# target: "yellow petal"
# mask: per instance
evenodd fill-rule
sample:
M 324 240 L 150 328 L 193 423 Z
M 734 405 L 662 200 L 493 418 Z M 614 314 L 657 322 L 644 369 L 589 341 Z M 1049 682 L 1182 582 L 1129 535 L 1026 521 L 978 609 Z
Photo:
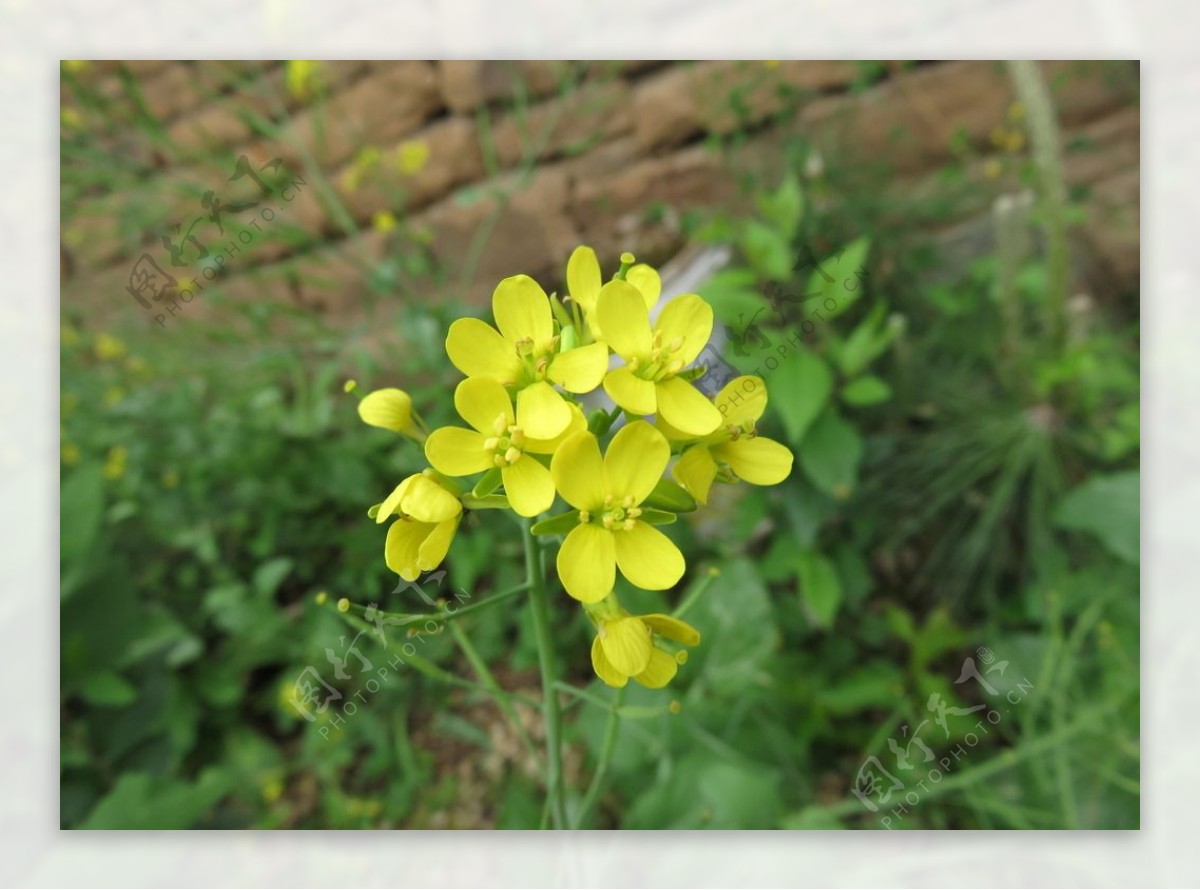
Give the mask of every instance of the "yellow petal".
M 597 317 L 606 342 L 616 352 L 627 359 L 634 357 L 644 357 L 650 353 L 652 338 L 648 313 L 643 296 L 637 288 L 625 281 L 613 280 L 602 286 L 597 303 Z
M 674 478 L 701 504 L 706 504 L 711 486 L 718 471 L 718 467 L 707 447 L 701 445 L 685 450 L 673 469 Z
M 494 379 L 486 377 L 471 377 L 460 382 L 455 391 L 454 399 L 456 409 L 461 417 L 476 430 L 486 437 L 497 435 L 515 422 L 511 400 L 503 386 Z
M 622 506 L 625 497 L 632 497 L 633 502 L 630 506 L 640 504 L 650 493 L 662 477 L 670 458 L 670 447 L 665 437 L 646 421 L 635 421 L 621 428 L 609 443 L 604 460 L 604 474 L 608 493 L 614 496 L 617 506 Z
M 457 320 L 450 326 L 445 343 L 447 353 L 451 361 L 458 370 L 469 377 L 486 377 L 510 384 L 515 383 L 522 371 L 522 363 L 513 346 L 488 324 L 477 318 L 463 318 Z
M 654 633 L 687 646 L 695 646 L 699 644 L 701 638 L 699 632 L 688 623 L 676 618 L 660 613 L 647 614 L 639 617 Z
M 674 543 L 657 529 L 638 520 L 630 530 L 623 530 L 613 533 L 616 561 L 623 575 L 635 586 L 649 590 L 669 589 L 682 577 L 685 567 L 684 558 Z
M 782 444 L 766 438 L 757 436 L 752 438 L 742 438 L 717 447 L 714 451 L 718 459 L 729 465 L 737 476 L 749 483 L 757 485 L 775 485 L 787 478 L 791 471 L 793 460 L 793 453 Z
M 652 689 L 658 689 L 667 686 L 675 676 L 678 670 L 678 663 L 671 655 L 657 648 L 653 648 L 646 668 L 634 677 L 642 686 Z
M 386 388 L 371 392 L 359 402 L 358 411 L 360 418 L 369 425 L 402 433 L 411 430 L 412 401 L 410 396 L 402 390 L 394 388 Z
M 553 319 L 548 297 L 538 283 L 528 275 L 517 275 L 501 280 L 493 295 L 493 313 L 499 330 L 506 340 L 515 343 L 524 340 L 530 340 L 535 351 L 545 347 L 553 337 Z
M 381 504 L 376 516 L 376 524 L 381 524 L 390 516 L 398 511 L 405 494 L 415 479 L 419 478 L 420 474 L 408 477 L 395 487 Z
M 591 655 L 593 668 L 597 676 L 609 687 L 622 688 L 628 683 L 628 677 L 617 671 L 608 660 L 604 654 L 600 638 L 595 637 L 591 649 Z
M 694 436 L 705 436 L 717 429 L 721 424 L 722 418 L 718 409 L 697 389 L 690 382 L 678 377 L 673 377 L 656 383 L 656 396 L 658 404 L 658 411 L 667 423 L 681 432 Z
M 654 330 L 662 335 L 662 343 L 669 344 L 676 340 L 682 340 L 682 344 L 673 355 L 687 365 L 694 361 L 710 338 L 713 326 L 713 310 L 702 298 L 694 294 L 677 296 L 667 303 L 660 314 Z
M 403 513 L 425 523 L 439 523 L 459 515 L 462 509 L 461 501 L 428 476 L 422 474 L 412 478 L 412 482 L 403 495 L 400 508 Z
M 724 424 L 737 426 L 743 423 L 757 421 L 762 417 L 767 405 L 767 391 L 765 383 L 759 376 L 739 376 L 725 385 L 713 401 L 722 415 Z
M 547 378 L 573 393 L 586 393 L 598 388 L 608 368 L 608 349 L 604 343 L 594 343 L 587 346 L 576 348 L 554 355 L 547 369 Z
M 517 395 L 517 424 L 528 436 L 543 440 L 552 439 L 562 434 L 569 426 L 572 420 L 572 413 L 569 405 L 558 391 L 545 381 L 532 384 L 520 390 Z
M 596 436 L 586 430 L 567 437 L 554 453 L 551 462 L 551 474 L 557 489 L 567 503 L 579 510 L 597 511 L 602 508 L 605 494 L 604 465 Z
M 420 545 L 433 529 L 433 525 L 410 519 L 399 519 L 391 525 L 388 531 L 385 544 L 385 561 L 389 569 L 395 572 L 408 581 L 414 580 L 421 574 L 418 566 Z
M 636 264 L 626 272 L 626 280 L 637 288 L 642 295 L 648 309 L 652 309 L 656 304 L 661 294 L 661 279 L 659 273 L 652 267 L 646 264 Z
M 649 629 L 636 617 L 629 616 L 601 623 L 599 636 L 604 654 L 615 670 L 627 676 L 632 676 L 642 672 L 649 662 L 653 648 Z
M 587 420 L 578 404 L 568 404 L 571 411 L 571 422 L 563 433 L 552 439 L 546 440 L 526 437 L 522 450 L 527 453 L 540 454 L 555 454 L 559 447 L 569 436 L 587 429 Z
M 639 378 L 627 367 L 623 366 L 610 371 L 604 378 L 604 390 L 617 405 L 633 414 L 643 415 L 654 414 L 657 410 L 657 403 L 655 385 L 650 381 Z
M 569 595 L 583 603 L 595 603 L 605 598 L 612 591 L 615 580 L 615 563 L 613 534 L 609 531 L 591 523 L 578 525 L 568 533 L 559 551 L 556 563 L 560 581 Z
M 458 527 L 459 517 L 455 517 L 437 524 L 419 546 L 417 561 L 417 567 L 421 572 L 431 571 L 437 568 L 445 558 Z
M 549 509 L 555 499 L 555 487 L 549 470 L 530 455 L 523 455 L 516 463 L 502 468 L 501 473 L 504 487 L 509 503 L 517 514 L 526 517 L 533 517 Z
M 595 251 L 588 246 L 579 246 L 572 253 L 568 261 L 566 275 L 567 286 L 570 296 L 588 312 L 594 311 L 598 294 L 601 288 L 601 270 Z
M 445 427 L 434 430 L 425 441 L 425 454 L 431 465 L 440 472 L 448 476 L 464 476 L 486 471 L 494 465 L 492 453 L 484 450 L 484 437 L 481 433 L 459 427 Z

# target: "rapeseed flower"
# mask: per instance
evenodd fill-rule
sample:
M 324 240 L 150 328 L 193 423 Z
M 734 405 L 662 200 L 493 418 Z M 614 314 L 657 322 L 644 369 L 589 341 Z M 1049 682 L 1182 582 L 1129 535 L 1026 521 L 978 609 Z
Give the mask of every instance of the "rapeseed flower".
M 462 516 L 462 505 L 457 494 L 449 490 L 444 483 L 428 472 L 410 476 L 403 480 L 382 503 L 375 515 L 376 523 L 382 523 L 395 514 L 398 518 L 389 528 L 385 544 L 385 561 L 388 567 L 407 581 L 413 581 L 423 572 L 436 568 L 444 559 L 452 542 Z
M 559 437 L 573 421 L 569 404 L 554 385 L 576 394 L 589 392 L 598 386 L 607 368 L 608 356 L 606 346 L 598 343 L 563 350 L 563 337 L 557 332 L 549 299 L 538 283 L 525 274 L 501 280 L 493 295 L 492 305 L 496 328 L 477 318 L 460 318 L 450 326 L 446 341 L 447 352 L 453 364 L 466 376 L 490 378 L 515 393 L 518 413 L 522 416 L 525 435 L 547 441 Z
M 657 414 L 675 428 L 690 435 L 708 435 L 720 425 L 721 417 L 714 405 L 680 373 L 697 358 L 710 336 L 713 328 L 713 310 L 700 296 L 692 294 L 677 296 L 665 305 L 652 328 L 642 292 L 626 281 L 614 280 L 603 286 L 598 296 L 596 312 L 606 343 L 625 360 L 625 364 L 608 372 L 603 379 L 604 389 L 617 405 L 633 414 L 644 415 Z
M 413 410 L 412 399 L 405 391 L 395 388 L 384 388 L 370 393 L 359 402 L 358 411 L 360 418 L 369 425 L 398 433 L 419 442 L 424 441 L 424 431 L 419 418 Z
M 592 666 L 597 676 L 608 686 L 622 688 L 632 678 L 645 687 L 655 689 L 664 687 L 675 677 L 679 665 L 686 660 L 686 651 L 674 653 L 659 643 L 662 638 L 687 646 L 699 645 L 701 635 L 694 627 L 679 619 L 660 613 L 634 616 L 614 604 L 604 615 L 589 614 L 598 629 L 591 647 Z
M 590 332 L 595 340 L 601 337 L 600 325 L 596 315 L 596 304 L 603 285 L 601 269 L 595 250 L 586 246 L 579 246 L 572 253 L 567 263 L 566 280 L 569 295 L 582 309 Z M 661 278 L 654 268 L 646 264 L 634 264 L 634 257 L 627 253 L 621 257 L 624 274 L 617 274 L 636 288 L 642 296 L 648 312 L 656 305 L 661 294 Z
M 685 569 L 684 558 L 675 544 L 661 532 L 643 520 L 640 506 L 659 482 L 670 459 L 670 447 L 664 435 L 644 421 L 635 421 L 617 431 L 602 458 L 597 437 L 586 430 L 566 437 L 551 460 L 551 473 L 559 494 L 578 512 L 579 524 L 568 532 L 556 559 L 559 577 L 569 595 L 585 603 L 597 603 L 612 592 L 617 567 L 634 586 L 652 590 L 668 589 L 680 579 Z
M 787 447 L 773 440 L 758 435 L 755 424 L 763 416 L 767 403 L 767 391 L 763 379 L 753 376 L 743 376 L 730 381 L 713 401 L 722 417 L 722 424 L 716 431 L 686 445 L 673 471 L 674 478 L 701 504 L 706 503 L 712 483 L 719 478 L 728 482 L 745 481 L 755 485 L 773 485 L 782 482 L 790 473 L 794 456 Z M 659 425 L 668 438 L 687 441 L 688 437 L 660 420 Z

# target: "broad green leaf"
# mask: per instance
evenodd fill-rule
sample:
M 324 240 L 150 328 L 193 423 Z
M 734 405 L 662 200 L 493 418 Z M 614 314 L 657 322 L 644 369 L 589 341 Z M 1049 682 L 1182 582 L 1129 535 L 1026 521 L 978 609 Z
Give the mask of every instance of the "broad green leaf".
M 259 566 L 254 573 L 254 587 L 259 596 L 266 598 L 273 597 L 279 586 L 291 570 L 293 565 L 293 560 L 288 557 L 278 557 Z
M 795 174 L 789 173 L 776 191 L 760 194 L 757 198 L 757 203 L 760 214 L 778 230 L 784 238 L 789 240 L 794 237 L 799 227 L 804 211 L 804 200 L 799 181 Z
M 759 278 L 776 281 L 785 281 L 790 277 L 792 265 L 791 253 L 788 240 L 774 229 L 756 221 L 751 221 L 746 223 L 741 236 L 740 245 L 749 265 Z
M 814 420 L 819 416 L 829 400 L 833 385 L 833 374 L 822 358 L 809 350 L 797 350 L 784 368 L 780 369 L 768 383 L 768 403 L 782 421 L 791 444 L 800 445 Z M 787 381 L 785 386 L 774 381 Z
M 844 386 L 841 393 L 843 401 L 852 406 L 867 406 L 881 403 L 887 401 L 891 396 L 891 390 L 887 383 L 878 377 L 867 375 L 851 382 Z
M 121 676 L 111 672 L 97 672 L 84 679 L 80 689 L 82 696 L 91 704 L 101 707 L 123 707 L 135 701 L 137 696 L 136 688 Z
M 894 707 L 898 699 L 904 692 L 905 675 L 902 668 L 885 660 L 876 660 L 854 669 L 841 676 L 832 684 L 821 689 L 817 696 L 818 702 L 834 715 L 843 716 L 876 707 Z
M 869 239 L 859 238 L 839 252 L 819 259 L 818 266 L 811 274 L 805 293 L 805 309 L 810 312 L 820 311 L 824 319 L 836 318 L 848 310 L 864 292 L 867 275 L 865 263 L 869 248 Z
M 712 308 L 717 319 L 728 324 L 735 324 L 741 316 L 752 317 L 769 307 L 758 286 L 758 276 L 752 271 L 745 268 L 730 268 L 717 273 L 696 290 Z
M 145 773 L 124 773 L 111 792 L 100 801 L 80 827 L 86 829 L 185 829 L 190 827 L 228 792 L 230 785 L 229 777 L 214 767 L 208 770 L 194 783 L 153 777 Z
M 99 465 L 89 463 L 81 466 L 63 481 L 60 493 L 60 557 L 63 574 L 62 596 L 66 599 L 82 579 L 86 566 L 79 564 L 87 556 L 99 530 L 104 508 L 104 482 Z
M 1094 476 L 1066 495 L 1060 502 L 1054 514 L 1055 523 L 1062 528 L 1090 533 L 1115 555 L 1131 563 L 1138 563 L 1140 559 L 1140 475 L 1138 470 L 1114 474 Z
M 798 453 L 801 465 L 808 476 L 817 488 L 835 498 L 846 499 L 856 486 L 858 466 L 862 456 L 863 447 L 861 439 L 856 430 L 831 408 L 821 415 L 801 444 Z
M 826 557 L 811 551 L 805 551 L 798 555 L 798 577 L 801 597 L 821 627 L 826 628 L 831 626 L 836 616 L 842 597 L 842 586 L 835 567 Z

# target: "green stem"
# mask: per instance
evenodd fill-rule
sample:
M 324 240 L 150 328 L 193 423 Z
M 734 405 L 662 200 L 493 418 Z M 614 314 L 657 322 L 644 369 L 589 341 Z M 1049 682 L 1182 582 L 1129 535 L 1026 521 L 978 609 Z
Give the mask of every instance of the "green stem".
M 562 828 L 567 826 L 562 771 L 561 733 L 561 715 L 556 687 L 557 677 L 542 556 L 538 542 L 531 530 L 533 522 L 525 522 L 524 527 L 525 556 L 531 609 L 538 652 L 543 695 L 542 706 L 546 737 L 547 791 L 553 826 Z
M 575 829 L 583 826 L 603 787 L 604 780 L 614 751 L 620 724 L 620 709 L 624 696 L 625 688 L 614 689 L 600 756 L 591 782 L 586 792 L 575 821 Z

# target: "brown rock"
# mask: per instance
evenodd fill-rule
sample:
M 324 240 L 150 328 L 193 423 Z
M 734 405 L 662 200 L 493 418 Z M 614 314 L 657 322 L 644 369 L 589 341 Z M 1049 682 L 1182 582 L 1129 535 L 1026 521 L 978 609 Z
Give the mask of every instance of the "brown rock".
M 454 112 L 468 112 L 500 98 L 514 98 L 522 92 L 534 97 L 546 95 L 553 91 L 569 77 L 575 69 L 575 63 L 553 61 L 455 60 L 446 60 L 438 63 L 440 87 L 445 104 Z
M 597 144 L 631 130 L 633 125 L 629 87 L 620 80 L 606 83 L 589 83 L 571 91 L 567 95 L 546 101 L 519 114 L 509 114 L 497 123 L 492 130 L 493 147 L 501 166 L 510 167 L 524 161 L 582 153 Z

